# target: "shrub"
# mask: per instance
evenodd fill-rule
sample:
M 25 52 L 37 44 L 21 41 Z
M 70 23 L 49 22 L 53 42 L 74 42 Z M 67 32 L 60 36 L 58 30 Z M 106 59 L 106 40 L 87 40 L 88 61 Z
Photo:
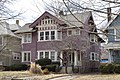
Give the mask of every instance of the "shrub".
M 10 66 L 9 65 L 9 69 L 12 71 L 16 71 L 27 70 L 28 68 L 29 67 L 25 64 L 14 64 Z
M 104 64 L 106 65 L 101 65 L 100 68 L 100 72 L 103 73 L 107 74 L 112 73 L 114 73 L 114 65 L 112 64 Z
M 50 60 L 52 59 L 50 59 L 42 58 L 44 59 L 40 59 L 36 61 L 36 64 L 38 64 L 42 66 L 46 65 L 50 65 L 52 61 Z
M 59 66 L 60 66 L 60 62 L 53 62 L 51 63 Z
M 114 67 L 114 72 L 116 73 L 120 73 L 120 64 L 116 64 Z
M 45 68 L 46 68 L 50 71 L 55 72 L 56 70 L 56 65 L 50 64 L 52 65 L 46 65 Z

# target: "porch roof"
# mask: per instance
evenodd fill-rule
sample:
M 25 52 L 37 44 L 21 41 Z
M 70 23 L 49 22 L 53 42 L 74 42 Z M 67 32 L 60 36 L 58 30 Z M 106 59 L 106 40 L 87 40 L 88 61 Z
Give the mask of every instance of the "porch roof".
M 109 43 L 105 45 L 105 49 L 120 49 L 120 42 L 113 42 Z

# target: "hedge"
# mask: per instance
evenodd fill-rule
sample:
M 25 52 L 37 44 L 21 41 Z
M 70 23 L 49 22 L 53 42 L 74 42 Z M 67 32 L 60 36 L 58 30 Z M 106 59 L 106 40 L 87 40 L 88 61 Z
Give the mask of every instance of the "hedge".
M 36 64 L 39 64 L 41 66 L 50 65 L 52 63 L 51 59 L 50 59 L 42 58 L 44 59 L 40 59 L 36 61 Z
M 100 66 L 100 72 L 104 74 L 119 73 L 120 73 L 120 64 L 103 64 L 101 65 Z

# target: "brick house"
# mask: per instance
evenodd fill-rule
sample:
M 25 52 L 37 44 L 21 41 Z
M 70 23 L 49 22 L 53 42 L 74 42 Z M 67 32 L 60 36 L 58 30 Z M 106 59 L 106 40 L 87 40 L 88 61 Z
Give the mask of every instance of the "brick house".
M 68 66 L 70 67 L 73 65 L 78 67 L 83 70 L 85 71 L 83 72 L 89 71 L 94 68 L 98 68 L 100 63 L 99 61 L 100 57 L 100 51 L 99 47 L 101 42 L 103 42 L 103 40 L 96 34 L 97 32 L 93 19 L 92 14 L 91 12 L 77 13 L 74 14 L 75 17 L 74 18 L 71 14 L 65 15 L 62 12 L 59 16 L 55 16 L 46 11 L 37 19 L 32 23 L 25 24 L 25 25 L 16 32 L 17 33 L 21 35 L 22 35 L 22 52 L 21 50 L 22 56 L 22 63 L 28 63 L 32 61 L 33 62 L 38 59 L 44 58 L 48 58 L 52 60 L 54 62 L 60 62 L 61 66 L 64 67 L 64 63 L 67 61 L 68 62 Z M 77 21 L 75 18 L 76 16 L 78 19 Z M 63 59 L 64 60 L 59 59 L 59 57 Z

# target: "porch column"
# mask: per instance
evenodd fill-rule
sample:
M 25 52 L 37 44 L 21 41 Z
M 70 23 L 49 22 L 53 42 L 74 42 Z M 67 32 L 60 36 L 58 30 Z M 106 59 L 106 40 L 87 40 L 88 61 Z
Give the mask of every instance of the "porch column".
M 78 56 L 77 55 L 77 51 L 74 51 L 74 66 L 78 65 L 77 64 L 77 60 Z
M 109 63 L 113 62 L 112 61 L 112 57 L 111 59 L 112 55 L 111 57 L 111 51 L 109 49 L 108 54 L 109 52 L 108 57 Z
M 63 60 L 63 55 L 61 50 L 60 54 L 60 58 L 62 58 Z M 60 66 L 62 66 L 62 60 L 60 59 Z

